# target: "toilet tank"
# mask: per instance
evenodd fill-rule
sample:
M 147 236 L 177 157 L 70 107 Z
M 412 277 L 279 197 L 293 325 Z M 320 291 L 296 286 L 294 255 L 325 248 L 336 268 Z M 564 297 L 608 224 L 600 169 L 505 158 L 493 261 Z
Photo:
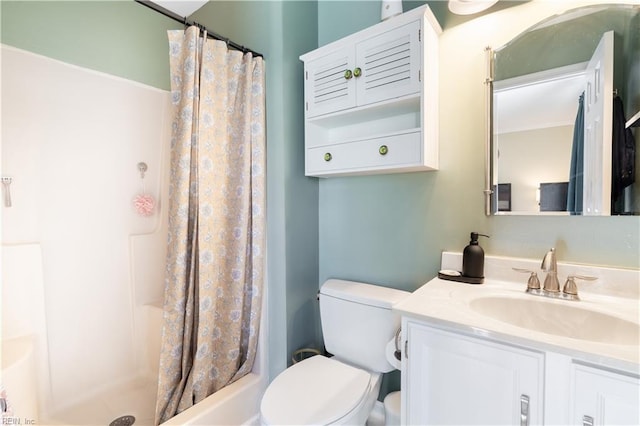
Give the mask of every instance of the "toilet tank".
M 397 330 L 400 326 L 400 316 L 391 310 L 393 305 L 408 296 L 410 292 L 369 284 L 333 279 L 329 279 L 320 288 L 320 311 L 322 328 L 326 350 L 337 358 L 371 371 L 380 372 L 389 372 L 395 368 L 386 360 L 385 350 L 387 343 L 394 338 Z

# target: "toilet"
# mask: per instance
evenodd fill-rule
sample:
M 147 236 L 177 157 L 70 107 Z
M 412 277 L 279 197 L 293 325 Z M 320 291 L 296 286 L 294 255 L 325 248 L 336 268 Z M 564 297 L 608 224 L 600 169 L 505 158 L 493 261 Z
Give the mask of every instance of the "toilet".
M 400 325 L 400 317 L 391 310 L 392 306 L 408 296 L 409 292 L 357 282 L 331 279 L 322 284 L 319 295 L 321 321 L 326 350 L 334 356 L 328 357 L 316 355 L 295 364 L 278 375 L 267 388 L 261 401 L 260 414 L 262 424 L 267 425 L 364 425 L 378 397 L 382 374 L 394 370 L 385 353 L 386 346 L 393 340 Z

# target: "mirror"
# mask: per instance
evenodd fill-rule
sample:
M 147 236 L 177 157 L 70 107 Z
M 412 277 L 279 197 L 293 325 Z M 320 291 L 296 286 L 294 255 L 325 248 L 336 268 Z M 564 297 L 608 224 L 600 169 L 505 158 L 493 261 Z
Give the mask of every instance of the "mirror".
M 505 45 L 491 52 L 488 83 L 488 147 L 487 210 L 494 214 L 549 215 L 621 215 L 640 214 L 640 177 L 634 179 L 640 160 L 640 149 L 634 149 L 640 134 L 637 130 L 640 120 L 640 5 L 604 5 L 600 4 L 574 9 L 547 19 L 527 30 Z

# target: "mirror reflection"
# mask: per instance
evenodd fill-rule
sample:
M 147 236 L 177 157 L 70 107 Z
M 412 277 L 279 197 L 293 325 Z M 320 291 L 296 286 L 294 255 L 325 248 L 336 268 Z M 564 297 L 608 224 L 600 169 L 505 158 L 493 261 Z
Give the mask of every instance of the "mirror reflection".
M 493 214 L 609 215 L 640 214 L 640 184 L 635 178 L 640 156 L 635 148 L 640 115 L 640 5 L 596 5 L 576 9 L 550 18 L 529 29 L 504 46 L 495 50 L 493 60 L 491 179 L 493 190 L 491 204 Z

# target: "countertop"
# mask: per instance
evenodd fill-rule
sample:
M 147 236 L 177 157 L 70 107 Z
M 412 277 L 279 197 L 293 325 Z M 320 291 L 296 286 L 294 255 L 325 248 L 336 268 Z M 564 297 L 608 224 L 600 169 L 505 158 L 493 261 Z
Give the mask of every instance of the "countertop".
M 637 343 L 632 345 L 603 343 L 549 334 L 513 325 L 478 312 L 469 307 L 472 300 L 484 297 L 528 298 L 545 299 L 550 303 L 591 310 L 639 324 L 640 311 L 638 299 L 609 296 L 597 293 L 581 292 L 579 301 L 556 300 L 525 293 L 526 283 L 517 283 L 485 278 L 485 284 L 476 285 L 460 283 L 434 278 L 402 301 L 394 305 L 393 309 L 404 316 L 421 321 L 437 327 L 483 337 L 492 340 L 543 351 L 549 351 L 564 354 L 578 360 L 635 374 L 640 374 L 640 347 Z M 554 321 L 563 321 L 559 315 Z

